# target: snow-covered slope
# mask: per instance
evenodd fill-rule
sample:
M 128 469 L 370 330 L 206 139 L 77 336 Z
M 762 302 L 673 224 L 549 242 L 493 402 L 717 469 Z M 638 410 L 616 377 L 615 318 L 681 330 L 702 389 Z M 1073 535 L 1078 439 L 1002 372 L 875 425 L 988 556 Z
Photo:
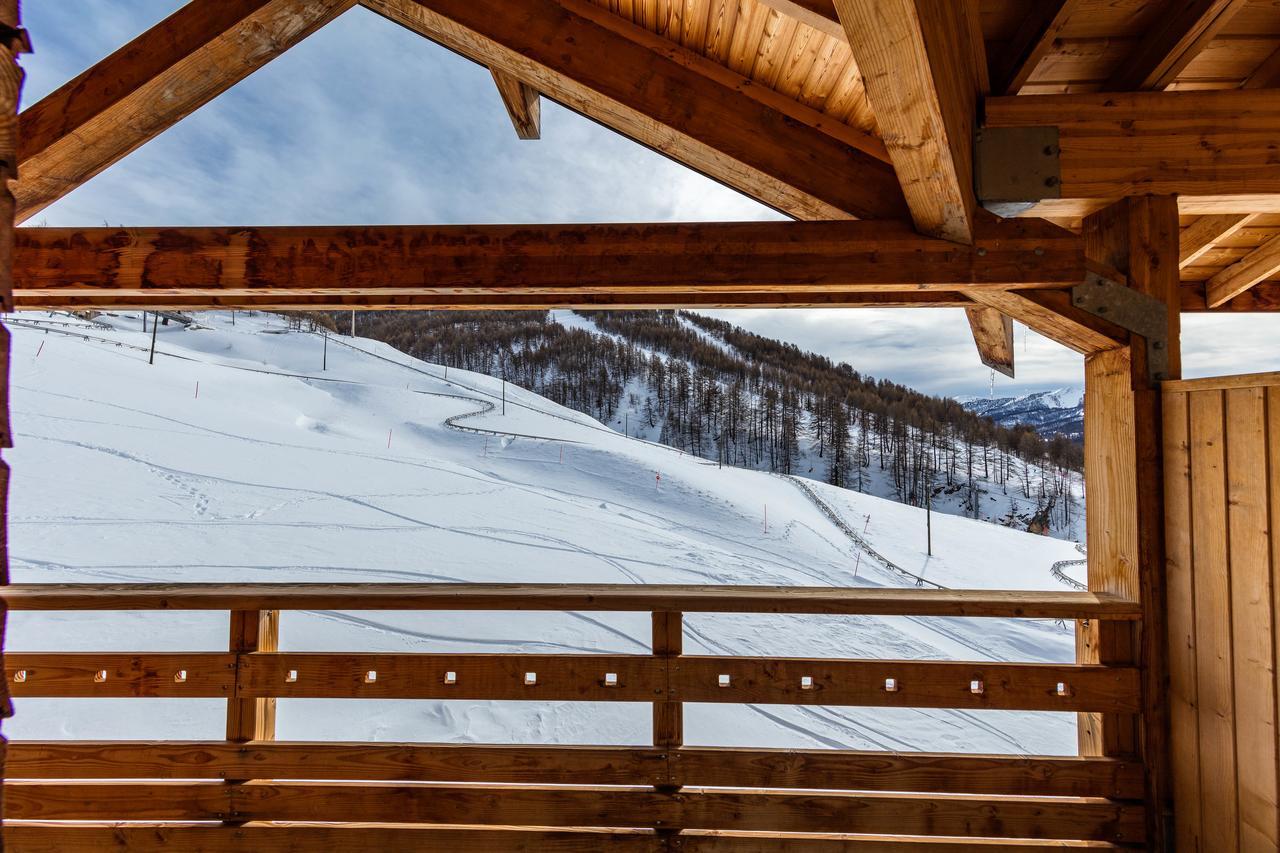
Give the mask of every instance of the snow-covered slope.
M 925 516 L 919 509 L 817 483 L 717 465 L 617 433 L 589 418 L 509 385 L 488 377 L 421 363 L 373 340 L 331 338 L 322 373 L 323 338 L 289 330 L 280 316 L 201 314 L 199 327 L 161 326 L 155 365 L 149 365 L 138 315 L 103 316 L 95 326 L 64 316 L 22 315 L 13 323 L 12 404 L 16 441 L 11 453 L 10 554 L 16 582 L 106 581 L 506 581 L 900 586 L 925 582 L 957 587 L 1066 588 L 1050 572 L 1053 563 L 1079 557 L 1070 543 L 935 513 L 932 558 L 924 554 Z M 1074 715 L 816 707 L 690 705 L 685 716 L 688 743 L 1069 753 L 1075 750 Z M 693 653 L 936 659 L 1071 661 L 1075 644 L 1066 624 L 996 620 L 690 615 L 685 647 Z M 287 700 L 278 709 L 281 738 L 507 742 L 645 743 L 651 737 L 648 705 L 442 701 Z M 644 652 L 650 627 L 644 614 L 305 612 L 284 615 L 281 646 L 287 650 Z M 226 614 L 16 614 L 12 615 L 7 647 L 17 650 L 197 650 L 226 648 Z M 5 730 L 14 737 L 220 737 L 224 704 L 216 700 L 26 700 Z
M 969 397 L 959 398 L 959 402 L 968 410 L 991 418 L 1001 425 L 1010 427 L 1027 423 L 1047 438 L 1059 433 L 1075 439 L 1081 439 L 1083 435 L 1083 393 L 1077 388 L 1063 388 L 1013 397 Z

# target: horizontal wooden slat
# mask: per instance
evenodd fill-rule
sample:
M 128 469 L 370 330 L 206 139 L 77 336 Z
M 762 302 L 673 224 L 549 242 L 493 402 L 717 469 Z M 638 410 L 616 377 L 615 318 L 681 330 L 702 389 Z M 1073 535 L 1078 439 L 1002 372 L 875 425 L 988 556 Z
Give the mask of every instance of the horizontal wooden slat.
M 707 747 L 685 747 L 673 752 L 673 779 L 676 784 L 703 786 L 976 793 L 1047 796 L 1096 796 L 1139 800 L 1143 793 L 1142 767 L 1137 763 L 1105 758 L 1030 756 L 968 755 L 949 753 L 928 753 L 826 750 L 742 749 Z
M 243 656 L 236 692 L 241 697 L 319 698 L 324 697 L 586 701 L 652 701 L 663 693 L 665 661 L 645 655 L 404 654 L 256 653 Z M 616 684 L 610 687 L 605 680 L 608 674 L 616 675 Z M 452 684 L 445 680 L 450 671 L 456 677 Z M 368 673 L 376 673 L 376 680 L 366 681 Z
M 649 830 L 581 830 L 460 827 L 364 824 L 360 825 L 275 824 L 255 823 L 233 826 L 170 823 L 138 826 L 9 823 L 2 830 L 9 853 L 66 853 L 72 851 L 126 850 L 135 853 L 218 853 L 250 850 L 262 853 L 299 853 L 318 850 L 334 853 L 411 850 L 417 853 L 456 853 L 461 850 L 513 853 L 590 853 L 603 850 L 619 853 L 661 853 L 671 848 Z M 1002 853 L 1046 853 L 1053 850 L 1118 850 L 1105 842 L 1009 841 L 986 839 L 934 839 L 855 835 L 787 835 L 694 831 L 680 834 L 681 851 L 703 853 L 886 853 L 977 853 L 984 850 Z
M 251 782 L 240 785 L 193 782 L 144 783 L 130 782 L 65 783 L 16 781 L 6 784 L 5 819 L 83 820 L 242 820 L 393 822 L 520 826 L 678 827 L 780 832 L 841 832 L 855 826 L 860 832 L 1054 839 L 1086 839 L 1136 843 L 1144 839 L 1143 808 L 1099 799 L 1055 799 L 815 792 L 737 792 L 687 788 L 673 794 L 648 789 L 384 783 Z
M 557 611 L 651 611 L 936 616 L 1017 618 L 1137 620 L 1141 615 L 1138 604 L 1103 592 L 889 589 L 753 586 L 494 584 L 450 584 L 362 583 L 195 584 L 13 584 L 0 591 L 10 610 L 520 610 Z
M 524 746 L 457 744 L 291 742 L 230 743 L 221 741 L 156 742 L 86 741 L 13 742 L 9 744 L 6 771 L 10 779 L 98 779 L 105 778 L 170 779 L 279 779 L 471 782 L 513 782 L 537 784 L 667 784 L 691 786 L 905 791 L 1050 796 L 1084 796 L 1140 799 L 1143 793 L 1140 765 L 1108 758 L 977 755 L 830 750 L 751 749 L 690 747 L 676 749 L 586 746 Z
M 677 659 L 671 675 L 672 689 L 680 701 L 711 702 L 1004 709 L 1052 711 L 1137 712 L 1140 708 L 1137 669 L 1086 665 L 1008 664 L 960 662 L 723 657 L 684 656 Z M 886 679 L 894 679 L 894 690 L 886 689 Z M 981 692 L 972 691 L 973 682 L 981 683 Z M 1058 695 L 1058 684 L 1065 686 L 1066 695 Z M 805 688 L 803 678 L 811 678 L 811 686 Z
M 17 697 L 147 697 L 226 698 L 234 691 L 236 658 L 234 654 L 201 652 L 163 653 L 158 652 L 136 653 L 95 652 L 59 653 L 8 652 L 4 656 L 5 673 L 10 692 Z

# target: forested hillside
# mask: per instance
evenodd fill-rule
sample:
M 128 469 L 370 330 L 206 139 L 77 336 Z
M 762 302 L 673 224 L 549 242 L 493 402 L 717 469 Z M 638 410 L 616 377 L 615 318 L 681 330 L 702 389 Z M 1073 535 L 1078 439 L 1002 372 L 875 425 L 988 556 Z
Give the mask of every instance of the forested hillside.
M 384 341 L 416 358 L 500 377 L 633 435 L 667 444 L 721 464 L 802 475 L 905 502 L 1072 538 L 1082 537 L 1079 476 L 1081 447 L 1062 435 L 1047 440 L 1030 427 L 1005 427 L 967 410 L 956 400 L 922 394 L 904 386 L 861 374 L 851 366 L 695 313 L 663 311 L 557 312 L 390 312 L 359 313 L 356 334 Z M 350 315 L 335 316 L 347 332 Z

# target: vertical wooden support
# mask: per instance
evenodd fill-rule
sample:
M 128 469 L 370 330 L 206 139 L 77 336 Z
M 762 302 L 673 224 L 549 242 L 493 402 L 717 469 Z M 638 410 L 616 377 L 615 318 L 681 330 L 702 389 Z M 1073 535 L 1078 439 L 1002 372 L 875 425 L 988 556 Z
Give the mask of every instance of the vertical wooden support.
M 275 739 L 276 698 L 246 698 L 233 697 L 228 700 L 226 733 L 227 741 L 240 742 Z M 279 618 L 280 611 L 275 610 L 255 611 L 231 611 L 229 649 L 238 656 L 255 652 L 272 652 L 278 649 Z M 237 658 L 237 685 L 239 681 L 240 662 Z
M 673 694 L 671 673 L 677 659 L 683 652 L 683 626 L 682 613 L 658 611 L 652 613 L 652 651 L 654 656 L 663 659 L 667 676 L 665 695 L 653 703 L 653 746 L 666 750 L 666 760 L 668 784 L 655 786 L 659 792 L 673 794 L 682 787 L 675 781 L 678 775 L 672 770 L 678 766 L 674 752 L 683 745 L 683 705 Z M 669 827 L 656 830 L 666 850 L 675 850 L 681 827 Z
M 1097 353 L 1086 358 L 1085 452 L 1090 589 L 1123 595 L 1142 602 L 1143 619 L 1140 625 L 1094 622 L 1078 632 L 1078 658 L 1083 662 L 1136 663 L 1142 671 L 1143 715 L 1080 715 L 1080 748 L 1083 755 L 1140 755 L 1146 768 L 1148 832 L 1152 850 L 1167 850 L 1166 833 L 1170 813 L 1169 794 L 1168 660 L 1164 558 L 1164 493 L 1161 399 L 1147 374 L 1146 340 L 1134 335 L 1129 346 Z M 1129 286 L 1164 303 L 1168 310 L 1169 379 L 1180 376 L 1178 293 L 1179 232 L 1176 199 L 1171 196 L 1127 198 L 1085 219 L 1083 231 L 1087 255 L 1128 275 Z
M 12 311 L 12 262 L 16 203 L 9 183 L 17 178 L 18 110 L 24 74 L 16 56 L 31 49 L 25 32 L 21 27 L 19 0 L 0 0 L 0 310 Z M 12 447 L 8 401 L 10 339 L 7 330 L 0 326 L 0 448 Z M 7 509 L 9 470 L 7 464 L 0 458 L 0 585 L 8 584 Z M 6 681 L 0 685 L 0 720 L 13 715 Z M 0 602 L 0 665 L 2 660 L 7 613 Z M 5 741 L 0 736 L 0 782 L 4 774 Z

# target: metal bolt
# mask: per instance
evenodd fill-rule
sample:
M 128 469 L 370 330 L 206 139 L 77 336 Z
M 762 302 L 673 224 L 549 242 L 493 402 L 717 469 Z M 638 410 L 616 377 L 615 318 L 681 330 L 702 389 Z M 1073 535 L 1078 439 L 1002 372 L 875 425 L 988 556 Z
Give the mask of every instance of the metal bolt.
M 1044 181 L 1044 185 L 1047 187 L 1052 187 L 1056 186 L 1059 182 L 1058 178 L 1054 176 L 1048 176 Z
M 1108 309 L 1106 305 L 1101 305 L 1096 308 L 1098 314 L 1103 314 L 1107 313 Z
M 1041 247 L 1036 247 L 1034 250 L 1034 254 L 1038 256 L 1042 256 L 1045 254 L 1045 250 Z
M 984 247 L 977 247 L 977 256 L 985 256 L 987 253 L 987 249 Z
M 1043 151 L 1044 155 L 1048 156 L 1052 156 L 1056 153 L 1055 146 L 1050 145 L 1044 147 Z
M 1152 347 L 1157 350 L 1164 349 L 1164 342 L 1160 341 L 1152 341 Z

